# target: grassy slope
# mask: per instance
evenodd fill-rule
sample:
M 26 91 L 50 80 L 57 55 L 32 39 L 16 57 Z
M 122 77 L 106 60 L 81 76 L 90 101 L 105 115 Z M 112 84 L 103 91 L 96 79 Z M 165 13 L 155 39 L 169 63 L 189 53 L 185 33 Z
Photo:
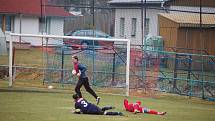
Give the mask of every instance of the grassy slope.
M 160 111 L 168 111 L 167 115 L 163 116 L 150 115 L 144 114 L 139 114 L 135 115 L 129 112 L 124 111 L 123 106 L 123 99 L 126 97 L 120 96 L 115 96 L 99 94 L 102 98 L 100 106 L 111 105 L 116 107 L 115 111 L 121 111 L 127 116 L 106 116 L 84 115 L 72 114 L 70 111 L 73 105 L 73 101 L 71 99 L 71 93 L 65 92 L 56 93 L 30 92 L 16 92 L 0 91 L 0 121 L 84 121 L 82 120 L 91 121 L 141 121 L 145 120 L 150 121 L 215 121 L 215 102 L 209 102 L 197 99 L 188 99 L 187 97 L 175 96 L 163 96 L 157 99 L 147 98 L 139 98 L 129 97 L 129 101 L 142 100 L 143 104 L 150 108 L 159 110 Z M 84 93 L 84 95 L 91 103 L 96 101 L 88 94 Z

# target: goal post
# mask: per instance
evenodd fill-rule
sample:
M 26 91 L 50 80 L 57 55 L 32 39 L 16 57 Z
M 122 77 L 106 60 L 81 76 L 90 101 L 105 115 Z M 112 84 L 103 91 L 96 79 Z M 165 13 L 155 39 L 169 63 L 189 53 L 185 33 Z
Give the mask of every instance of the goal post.
M 12 63 L 13 57 L 13 41 L 15 37 L 31 37 L 43 39 L 53 38 L 58 39 L 69 39 L 80 40 L 97 41 L 104 41 L 121 42 L 126 43 L 126 60 L 125 65 L 126 63 L 125 72 L 125 80 L 126 96 L 129 96 L 129 78 L 130 56 L 130 41 L 129 39 L 125 39 L 107 38 L 100 38 L 90 37 L 72 36 L 67 36 L 49 35 L 44 35 L 30 34 L 26 34 L 10 33 L 10 37 L 7 38 L 9 42 L 9 86 L 12 86 L 13 84 L 13 73 L 12 71 L 13 67 Z

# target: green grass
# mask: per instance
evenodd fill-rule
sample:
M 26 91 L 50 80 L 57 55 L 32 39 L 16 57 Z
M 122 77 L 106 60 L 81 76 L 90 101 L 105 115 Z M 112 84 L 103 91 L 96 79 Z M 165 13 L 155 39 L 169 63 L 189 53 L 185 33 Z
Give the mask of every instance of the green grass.
M 144 114 L 133 114 L 124 110 L 123 105 L 123 99 L 127 97 L 120 96 L 116 96 L 104 94 L 98 94 L 102 99 L 99 106 L 111 105 L 117 107 L 112 111 L 122 111 L 126 116 L 103 116 L 79 114 L 73 114 L 70 112 L 73 107 L 73 103 L 72 96 L 73 88 L 69 91 L 60 91 L 43 89 L 37 90 L 23 90 L 23 88 L 8 88 L 2 87 L 0 90 L 0 121 L 85 121 L 83 120 L 90 121 L 149 121 L 215 121 L 215 103 L 202 100 L 194 98 L 190 99 L 186 97 L 174 95 L 163 95 L 156 99 L 152 98 L 143 98 L 129 97 L 128 99 L 131 101 L 141 100 L 144 106 L 153 109 L 160 111 L 167 111 L 167 115 L 163 116 Z M 91 102 L 95 103 L 95 99 L 87 93 L 84 93 L 84 97 Z
M 15 57 L 14 62 L 15 65 L 28 66 L 38 67 L 42 67 L 43 55 L 42 50 L 37 48 L 32 48 L 29 50 L 22 50 L 16 49 L 14 57 Z M 0 65 L 7 65 L 8 63 L 8 61 L 9 55 L 0 55 Z
M 129 112 L 126 112 L 123 107 L 123 100 L 125 97 L 121 96 L 117 96 L 101 94 L 98 95 L 102 98 L 100 106 L 111 105 L 117 107 L 112 111 L 122 111 L 126 116 L 106 116 L 84 115 L 76 115 L 71 113 L 70 111 L 73 107 L 72 94 L 75 86 L 63 87 L 68 89 L 60 90 L 55 90 L 55 89 L 51 91 L 46 89 L 46 85 L 42 85 L 40 78 L 32 79 L 33 75 L 28 73 L 24 73 L 19 76 L 25 76 L 25 78 L 16 78 L 13 88 L 7 88 L 8 84 L 7 79 L 3 80 L 0 79 L 0 121 L 85 121 L 135 121 L 174 121 L 215 121 L 215 102 L 210 102 L 203 100 L 195 98 L 189 99 L 188 97 L 173 95 L 169 95 L 165 94 L 156 98 L 143 98 L 129 97 L 128 99 L 131 101 L 141 100 L 146 107 L 160 111 L 167 111 L 167 115 L 163 116 L 150 115 L 144 114 L 139 114 L 135 115 Z M 30 49 L 33 51 L 23 50 L 17 50 L 15 64 L 19 64 L 25 66 L 42 67 L 42 52 L 37 49 Z M 1 56 L 0 63 L 4 65 L 8 63 L 8 56 Z M 95 103 L 95 99 L 87 93 L 84 93 L 84 97 L 91 102 Z M 114 92 L 114 90 L 105 89 L 103 88 L 106 92 Z M 173 74 L 169 74 L 170 78 Z M 186 75 L 178 75 L 183 77 Z M 96 89 L 97 91 L 102 92 Z
M 8 65 L 8 57 L 9 59 L 8 55 L 0 55 L 0 65 Z

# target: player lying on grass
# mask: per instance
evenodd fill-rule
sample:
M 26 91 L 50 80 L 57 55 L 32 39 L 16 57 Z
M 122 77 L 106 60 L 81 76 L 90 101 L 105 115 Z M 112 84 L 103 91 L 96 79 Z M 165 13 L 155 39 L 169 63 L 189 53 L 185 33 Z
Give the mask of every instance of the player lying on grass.
M 115 108 L 111 106 L 100 108 L 97 106 L 93 104 L 88 102 L 88 101 L 83 98 L 79 98 L 79 95 L 75 94 L 74 93 L 73 97 L 75 104 L 75 109 L 76 109 L 74 113 L 79 114 L 84 113 L 82 114 L 87 114 L 102 115 L 124 115 L 120 112 L 107 112 L 105 111 L 111 109 Z
M 127 99 L 124 99 L 124 106 L 126 110 L 127 111 L 135 113 L 133 114 L 140 113 L 154 114 L 157 115 L 164 115 L 167 113 L 165 112 L 159 112 L 154 110 L 148 109 L 144 107 L 141 106 L 141 101 L 137 101 L 136 103 L 129 103 Z

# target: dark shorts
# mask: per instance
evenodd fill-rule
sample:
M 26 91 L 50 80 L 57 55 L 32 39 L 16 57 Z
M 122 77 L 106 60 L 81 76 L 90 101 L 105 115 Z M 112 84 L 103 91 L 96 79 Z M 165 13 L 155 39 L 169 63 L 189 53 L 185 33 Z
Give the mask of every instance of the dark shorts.
M 96 106 L 93 106 L 89 108 L 87 112 L 87 114 L 92 114 L 99 115 L 103 115 L 104 113 L 100 108 Z

